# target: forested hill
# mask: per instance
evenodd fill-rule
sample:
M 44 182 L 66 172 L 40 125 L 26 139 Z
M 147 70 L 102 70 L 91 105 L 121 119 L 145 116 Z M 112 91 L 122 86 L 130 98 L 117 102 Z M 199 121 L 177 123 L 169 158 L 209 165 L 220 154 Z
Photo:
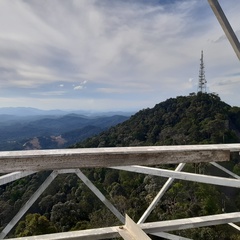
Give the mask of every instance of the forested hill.
M 229 143 L 239 142 L 240 138 L 240 107 L 232 107 L 224 102 L 215 94 L 199 93 L 197 94 L 191 94 L 188 96 L 181 96 L 169 99 L 156 105 L 154 108 L 141 110 L 130 118 L 130 119 L 110 129 L 95 137 L 87 139 L 87 140 L 75 145 L 75 147 L 104 147 L 127 146 L 152 145 L 170 145 L 193 144 Z

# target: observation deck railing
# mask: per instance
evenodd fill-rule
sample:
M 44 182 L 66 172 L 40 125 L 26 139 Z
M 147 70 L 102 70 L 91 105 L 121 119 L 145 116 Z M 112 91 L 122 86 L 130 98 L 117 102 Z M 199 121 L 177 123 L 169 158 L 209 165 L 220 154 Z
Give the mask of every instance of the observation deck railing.
M 240 212 L 230 213 L 167 221 L 163 221 L 150 223 L 144 223 L 151 212 L 167 190 L 171 187 L 172 182 L 177 179 L 231 187 L 240 188 L 240 177 L 218 164 L 217 162 L 230 161 L 230 152 L 240 152 L 240 144 L 220 144 L 216 145 L 195 145 L 173 146 L 130 147 L 110 148 L 76 149 L 44 150 L 17 151 L 9 152 L 0 152 L 0 172 L 6 174 L 0 177 L 0 185 L 6 184 L 39 171 L 46 170 L 53 170 L 51 174 L 16 215 L 3 230 L 0 234 L 1 239 L 5 238 L 8 234 L 43 192 L 48 187 L 58 174 L 67 173 L 75 173 L 93 192 L 112 213 L 125 225 L 105 228 L 37 236 L 20 238 L 18 239 L 106 239 L 121 236 L 125 239 L 151 239 L 144 233 L 148 233 L 168 239 L 176 239 L 175 235 L 167 233 L 168 231 L 222 224 L 228 224 L 240 231 L 240 227 L 234 223 L 240 222 Z M 95 168 L 102 167 L 153 175 L 161 177 L 167 177 L 168 179 L 153 201 L 146 210 L 137 223 L 135 223 L 127 216 L 123 216 L 113 205 L 93 184 L 81 171 L 82 168 Z M 201 162 L 208 162 L 216 167 L 229 174 L 232 178 L 228 178 L 191 173 L 182 171 L 186 163 L 199 163 Z M 155 167 L 164 164 L 179 164 L 174 171 Z M 187 238 L 176 238 L 178 239 L 185 239 Z

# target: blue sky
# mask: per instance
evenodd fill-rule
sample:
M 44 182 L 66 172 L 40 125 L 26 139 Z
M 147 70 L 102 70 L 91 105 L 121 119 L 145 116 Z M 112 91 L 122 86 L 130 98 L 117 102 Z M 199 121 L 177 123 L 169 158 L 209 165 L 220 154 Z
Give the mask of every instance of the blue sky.
M 78 109 L 96 111 L 123 110 L 137 110 L 150 107 L 168 98 L 191 93 L 197 91 L 198 76 L 201 51 L 203 49 L 208 92 L 217 92 L 222 99 L 231 105 L 240 106 L 240 65 L 238 60 L 206 0 L 98 0 L 0 0 L 0 107 L 34 107 L 42 109 Z M 240 38 L 240 0 L 219 0 L 238 38 Z

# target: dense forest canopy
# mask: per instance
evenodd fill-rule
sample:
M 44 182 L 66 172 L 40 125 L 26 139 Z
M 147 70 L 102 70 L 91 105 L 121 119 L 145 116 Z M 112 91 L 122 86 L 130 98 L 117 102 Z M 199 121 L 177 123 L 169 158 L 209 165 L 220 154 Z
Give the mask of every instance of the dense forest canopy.
M 240 135 L 239 131 L 240 127 L 240 108 L 236 107 L 232 107 L 220 100 L 219 96 L 212 94 L 199 93 L 186 96 L 180 96 L 176 98 L 171 98 L 163 102 L 158 104 L 153 109 L 145 109 L 140 111 L 134 115 L 127 121 L 112 128 L 95 137 L 89 139 L 75 145 L 75 147 L 103 147 L 128 146 L 151 145 L 174 145 L 195 144 L 228 143 L 238 142 Z
M 228 143 L 235 143 L 240 141 L 240 108 L 232 107 L 225 103 L 215 94 L 198 93 L 169 99 L 156 105 L 154 108 L 141 110 L 126 121 L 96 136 L 74 145 L 73 147 L 106 147 L 127 146 L 193 144 Z M 108 226 L 122 224 L 103 205 L 85 185 L 74 175 L 64 174 L 59 176 L 42 195 L 10 235 L 15 236 L 25 236 L 39 234 Z M 146 221 L 157 221 L 222 213 L 227 212 L 240 211 L 240 190 L 179 180 L 175 180 L 172 186 L 166 193 Z M 122 214 L 126 213 L 137 222 L 138 220 L 166 181 L 166 179 L 152 176 L 108 169 L 101 168 L 97 169 L 81 169 L 87 176 L 116 207 Z M 41 172 L 0 187 L 0 225 L 2 229 L 49 174 L 49 172 Z M 175 231 L 174 234 L 195 239 L 240 239 L 238 231 L 227 225 Z M 215 175 L 227 177 L 228 176 L 209 164 L 186 164 L 185 171 Z M 239 155 L 235 154 L 229 163 L 223 163 L 224 166 L 237 174 L 240 174 L 240 166 Z M 176 165 L 166 165 L 160 167 L 174 169 Z

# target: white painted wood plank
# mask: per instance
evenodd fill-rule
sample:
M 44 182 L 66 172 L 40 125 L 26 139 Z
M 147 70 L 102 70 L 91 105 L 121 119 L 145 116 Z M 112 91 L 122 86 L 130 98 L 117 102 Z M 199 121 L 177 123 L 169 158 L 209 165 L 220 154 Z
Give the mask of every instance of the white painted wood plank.
M 125 220 L 126 218 L 126 222 L 124 226 L 119 228 L 118 229 L 119 234 L 123 237 L 124 240 L 151 240 L 151 238 L 136 224 L 126 213 Z
M 22 178 L 33 174 L 36 172 L 30 171 L 22 171 L 20 172 L 15 172 L 11 173 L 1 176 L 0 177 L 0 186 L 4 184 L 10 183 L 11 182 Z
M 188 238 L 187 238 L 179 236 L 178 236 L 171 234 L 163 232 L 159 233 L 156 233 L 152 234 L 152 235 L 164 238 L 164 239 L 175 240 L 193 240 Z
M 168 232 L 169 231 L 188 229 L 201 227 L 208 226 L 226 224 L 230 222 L 240 222 L 240 212 L 234 212 L 236 213 L 232 213 L 218 214 L 209 216 L 205 216 L 190 218 L 183 219 L 173 220 L 158 222 L 139 224 L 142 229 L 147 233 L 150 233 L 164 231 Z
M 240 144 L 228 144 L 224 145 L 194 145 L 172 146 L 132 147 L 111 148 L 69 149 L 47 150 L 14 151 L 0 152 L 0 172 L 4 173 L 16 171 L 29 171 L 52 170 L 76 168 L 93 167 L 127 166 L 128 165 L 155 165 L 172 163 L 193 162 L 228 161 L 230 158 L 230 151 L 240 151 Z
M 240 180 L 236 179 L 219 177 L 191 173 L 185 172 L 179 172 L 165 169 L 161 169 L 149 167 L 139 166 L 122 166 L 120 167 L 111 167 L 114 169 L 122 170 L 127 171 L 146 174 L 162 177 L 167 177 L 196 182 L 198 182 L 216 185 L 232 187 L 240 188 Z

